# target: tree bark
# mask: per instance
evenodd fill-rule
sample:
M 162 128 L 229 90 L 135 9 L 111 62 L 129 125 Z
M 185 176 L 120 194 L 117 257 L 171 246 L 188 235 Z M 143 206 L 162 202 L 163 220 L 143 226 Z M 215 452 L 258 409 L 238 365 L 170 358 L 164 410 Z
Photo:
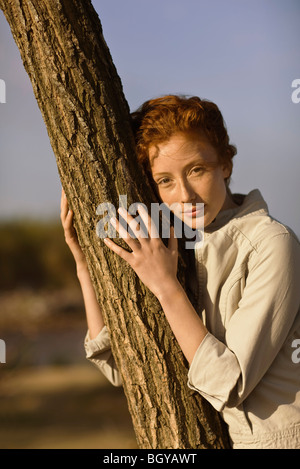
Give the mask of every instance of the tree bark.
M 0 4 L 21 54 L 24 66 L 30 78 L 37 101 L 45 122 L 62 183 L 75 216 L 75 221 L 80 243 L 85 253 L 97 295 L 111 339 L 112 349 L 121 376 L 139 447 L 155 449 L 181 449 L 230 448 L 227 430 L 218 413 L 198 394 L 187 387 L 187 364 L 156 298 L 141 282 L 129 265 L 109 250 L 95 232 L 99 218 L 95 212 L 100 203 L 109 202 L 118 208 L 120 195 L 127 195 L 128 205 L 139 200 L 148 206 L 157 199 L 141 167 L 137 164 L 127 102 L 124 97 L 121 83 L 104 40 L 99 19 L 89 0 L 0 0 Z M 182 257 L 179 266 L 179 276 L 184 283 L 184 262 Z

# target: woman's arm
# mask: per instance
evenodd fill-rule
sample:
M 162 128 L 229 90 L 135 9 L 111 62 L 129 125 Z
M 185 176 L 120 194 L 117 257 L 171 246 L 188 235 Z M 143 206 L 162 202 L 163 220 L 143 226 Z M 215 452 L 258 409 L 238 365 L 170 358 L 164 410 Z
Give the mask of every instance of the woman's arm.
M 165 248 L 161 240 L 157 238 L 142 239 L 144 249 L 137 248 L 137 242 L 131 239 L 131 243 L 126 240 L 135 250 L 135 260 L 131 256 L 132 266 L 141 279 L 153 292 L 159 300 L 172 330 L 187 360 L 191 363 L 197 349 L 207 333 L 207 329 L 191 304 L 184 290 L 177 279 L 177 260 L 178 256 L 177 241 L 173 234 L 170 239 L 169 247 Z M 66 195 L 62 191 L 61 208 L 61 218 L 66 241 L 75 259 L 77 274 L 82 290 L 85 306 L 90 339 L 95 338 L 104 327 L 103 318 L 92 283 L 84 255 L 79 245 L 77 235 L 73 225 L 73 212 L 69 209 Z M 107 238 L 105 244 L 120 255 L 132 256 Z M 152 251 L 149 257 L 149 250 Z
M 91 340 L 97 337 L 99 333 L 104 327 L 104 322 L 101 310 L 98 302 L 96 296 L 89 272 L 87 267 L 81 267 L 77 269 L 77 276 L 81 286 L 84 302 L 87 320 L 87 324 L 89 332 L 89 336 Z
M 102 314 L 89 273 L 87 263 L 84 255 L 79 244 L 76 232 L 73 226 L 73 212 L 69 209 L 66 195 L 62 189 L 61 202 L 61 220 L 64 232 L 66 242 L 70 249 L 75 261 L 77 275 L 82 291 L 85 307 L 90 339 L 94 339 L 104 327 L 104 323 Z
M 120 215 L 125 219 L 132 230 L 136 232 L 137 240 L 133 239 L 117 220 L 111 220 L 111 222 L 132 250 L 131 253 L 123 249 L 108 238 L 104 239 L 108 247 L 130 264 L 143 283 L 150 289 L 160 302 L 167 319 L 174 334 L 187 360 L 191 363 L 197 349 L 208 332 L 201 319 L 193 307 L 177 278 L 178 251 L 177 240 L 175 237 L 173 228 L 171 229 L 168 247 L 164 245 L 153 225 L 151 225 L 151 219 L 142 206 L 139 211 L 140 216 L 148 230 L 148 236 L 144 237 L 142 236 L 134 219 L 123 209 L 119 209 Z
M 178 281 L 173 285 L 167 286 L 158 297 L 166 317 L 175 336 L 181 349 L 190 365 L 199 346 L 208 332 L 201 319 L 194 309 L 183 288 Z

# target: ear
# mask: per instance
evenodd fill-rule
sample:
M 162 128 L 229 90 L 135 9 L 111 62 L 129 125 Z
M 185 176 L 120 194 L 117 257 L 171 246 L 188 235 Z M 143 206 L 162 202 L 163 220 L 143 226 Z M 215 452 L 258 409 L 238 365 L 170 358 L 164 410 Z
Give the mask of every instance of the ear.
M 223 164 L 222 167 L 223 175 L 224 179 L 228 179 L 231 175 L 232 171 L 232 163 L 231 161 Z

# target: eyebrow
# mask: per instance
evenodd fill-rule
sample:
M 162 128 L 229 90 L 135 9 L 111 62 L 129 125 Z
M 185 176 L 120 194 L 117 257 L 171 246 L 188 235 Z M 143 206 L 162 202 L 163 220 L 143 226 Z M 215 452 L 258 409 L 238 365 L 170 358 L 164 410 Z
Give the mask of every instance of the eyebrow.
M 208 168 L 214 168 L 218 166 L 219 164 L 219 162 L 200 162 L 199 159 L 195 159 L 187 164 L 182 168 L 184 170 L 189 167 L 196 165 L 202 166 Z M 168 175 L 173 174 L 169 171 L 162 171 L 164 172 L 153 173 L 153 177 L 155 177 L 163 175 Z

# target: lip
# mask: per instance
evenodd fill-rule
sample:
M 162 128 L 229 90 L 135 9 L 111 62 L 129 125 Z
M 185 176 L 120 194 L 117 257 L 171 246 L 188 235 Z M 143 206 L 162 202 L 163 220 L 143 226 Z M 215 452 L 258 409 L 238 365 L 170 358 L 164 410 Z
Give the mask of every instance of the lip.
M 205 204 L 204 207 L 199 208 L 193 207 L 192 210 L 188 210 L 183 212 L 184 214 L 185 215 L 194 217 L 202 214 L 203 216 L 204 212 L 204 210 Z
M 197 210 L 196 210 L 189 212 L 184 212 L 184 215 L 189 217 L 193 217 L 194 218 L 203 214 L 203 210 L 199 209 Z

